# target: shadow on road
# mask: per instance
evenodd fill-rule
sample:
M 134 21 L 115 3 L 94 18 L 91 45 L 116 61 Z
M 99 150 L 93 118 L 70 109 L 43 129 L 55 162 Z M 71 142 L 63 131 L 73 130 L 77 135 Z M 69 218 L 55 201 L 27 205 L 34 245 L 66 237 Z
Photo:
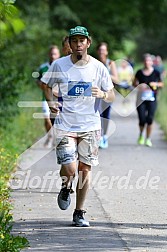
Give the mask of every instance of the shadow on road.
M 131 249 L 135 249 L 152 248 L 157 249 L 162 247 L 167 248 L 166 236 L 158 236 L 155 238 L 150 232 L 150 235 L 144 234 L 146 229 L 152 230 L 153 229 L 167 229 L 167 224 L 127 223 L 112 223 L 91 221 L 91 228 L 83 228 L 73 227 L 70 221 L 54 221 L 50 219 L 40 219 L 38 220 L 20 221 L 15 223 L 15 234 L 21 234 L 27 237 L 31 242 L 31 248 L 24 250 L 25 251 L 46 251 L 47 248 L 51 251 L 118 251 L 128 251 L 126 244 L 130 245 Z M 129 228 L 133 228 L 133 233 L 124 234 L 124 230 Z M 143 234 L 135 232 L 139 229 L 143 229 Z M 121 239 L 122 236 L 126 238 L 126 242 Z M 117 228 L 119 228 L 119 235 L 117 232 Z

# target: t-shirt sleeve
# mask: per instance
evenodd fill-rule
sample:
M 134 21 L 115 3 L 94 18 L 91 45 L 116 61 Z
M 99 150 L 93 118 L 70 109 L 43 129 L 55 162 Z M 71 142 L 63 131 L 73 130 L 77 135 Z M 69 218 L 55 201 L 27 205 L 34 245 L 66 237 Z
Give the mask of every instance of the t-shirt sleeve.
M 39 80 L 40 81 L 42 77 L 42 69 L 40 68 L 38 69 L 39 77 L 38 75 L 37 80 Z
M 47 72 L 49 67 L 49 65 L 50 64 L 47 63 L 43 64 L 39 67 L 38 72 L 39 75 L 37 79 L 40 81 L 45 72 Z
M 114 86 L 112 81 L 111 78 L 111 77 L 106 67 L 105 66 L 102 68 L 101 77 L 101 86 L 102 90 L 107 91 L 111 90 L 111 88 L 112 90 Z
M 56 63 L 57 62 L 53 62 L 46 73 L 45 73 L 41 79 L 42 82 L 46 84 L 50 87 L 52 88 L 53 87 L 57 85 L 58 81 L 59 72 L 60 72 Z

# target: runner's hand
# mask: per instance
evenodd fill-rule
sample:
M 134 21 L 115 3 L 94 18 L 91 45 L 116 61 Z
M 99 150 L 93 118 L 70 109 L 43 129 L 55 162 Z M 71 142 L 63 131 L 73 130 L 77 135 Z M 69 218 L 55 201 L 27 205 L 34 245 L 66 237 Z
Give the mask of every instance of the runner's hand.
M 92 87 L 92 96 L 98 98 L 103 98 L 104 94 L 104 92 L 97 87 Z
M 55 116 L 59 114 L 60 108 L 58 108 L 62 106 L 62 104 L 58 102 L 49 102 L 49 107 L 52 113 L 56 115 Z
M 150 87 L 152 87 L 155 91 L 157 88 L 157 82 L 151 82 L 149 83 Z

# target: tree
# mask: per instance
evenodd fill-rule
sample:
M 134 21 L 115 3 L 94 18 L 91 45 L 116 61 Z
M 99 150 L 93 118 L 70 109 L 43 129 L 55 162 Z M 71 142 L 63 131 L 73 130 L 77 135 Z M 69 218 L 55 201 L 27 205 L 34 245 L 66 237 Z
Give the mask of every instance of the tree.
M 0 46 L 2 47 L 7 40 L 12 38 L 15 34 L 19 34 L 25 27 L 23 20 L 22 21 L 19 17 L 19 12 L 17 8 L 13 5 L 15 1 L 16 0 L 1 0 L 0 5 L 0 36 L 1 34 Z
M 141 52 L 142 47 L 144 53 L 145 48 L 149 48 L 149 52 L 161 52 L 165 58 L 167 54 L 165 47 L 167 18 L 166 11 L 167 13 L 167 0 L 156 0 L 152 1 L 148 0 L 131 0 L 127 1 L 121 0 L 113 1 L 113 0 L 102 2 L 99 0 L 94 1 L 84 0 L 81 1 L 73 0 L 66 3 L 69 7 L 79 18 L 81 22 L 79 23 L 88 27 L 93 38 L 95 46 L 98 42 L 105 41 L 109 44 L 110 51 L 122 49 L 125 38 L 134 41 L 135 41 Z
M 166 16 L 167 8 L 167 0 L 154 0 L 154 2 L 150 2 L 149 0 L 140 0 L 139 10 L 141 14 L 140 15 L 140 21 L 141 25 L 140 32 L 135 36 L 136 38 L 137 48 L 137 52 L 136 52 L 139 59 L 141 59 L 141 55 L 144 53 L 148 52 L 156 55 L 159 54 L 163 57 L 167 57 L 166 37 L 167 33 L 166 29 L 167 23 L 167 14 Z
M 9 120 L 17 111 L 16 107 L 17 107 L 16 101 L 19 93 L 19 85 L 22 78 L 20 73 L 15 64 L 11 64 L 12 60 L 12 56 L 11 52 L 9 48 L 9 43 L 25 28 L 24 23 L 19 17 L 19 12 L 17 8 L 13 5 L 15 1 L 13 0 L 4 0 L 0 2 L 0 33 L 1 37 L 0 46 L 1 51 L 0 52 L 0 58 L 4 60 L 1 61 L 0 74 L 0 117 L 4 119 L 0 121 L 1 126 L 6 124 L 6 119 Z

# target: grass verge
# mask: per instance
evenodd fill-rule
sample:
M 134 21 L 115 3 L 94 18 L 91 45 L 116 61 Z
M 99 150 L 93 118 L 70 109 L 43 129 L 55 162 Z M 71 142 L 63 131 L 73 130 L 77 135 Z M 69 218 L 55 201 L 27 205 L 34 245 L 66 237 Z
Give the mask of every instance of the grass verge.
M 44 133 L 43 124 L 43 120 L 37 120 L 32 117 L 33 113 L 41 111 L 41 109 L 31 108 L 23 108 L 20 112 L 16 117 L 12 119 L 12 122 L 7 124 L 5 129 L 0 129 L 0 252 L 18 252 L 29 245 L 28 240 L 24 237 L 11 235 L 13 224 L 13 217 L 11 213 L 12 208 L 12 204 L 10 200 L 10 190 L 8 184 L 11 174 L 16 167 L 16 162 L 17 158 L 27 147 L 32 145 L 32 143 Z M 36 86 L 32 93 L 32 86 L 24 90 L 21 100 L 37 100 L 41 101 L 41 95 L 40 91 Z
M 162 130 L 163 130 L 165 135 L 165 139 L 167 140 L 167 83 L 164 84 L 166 84 L 164 88 L 160 91 L 158 99 L 158 107 L 156 115 L 156 119 L 161 126 Z

